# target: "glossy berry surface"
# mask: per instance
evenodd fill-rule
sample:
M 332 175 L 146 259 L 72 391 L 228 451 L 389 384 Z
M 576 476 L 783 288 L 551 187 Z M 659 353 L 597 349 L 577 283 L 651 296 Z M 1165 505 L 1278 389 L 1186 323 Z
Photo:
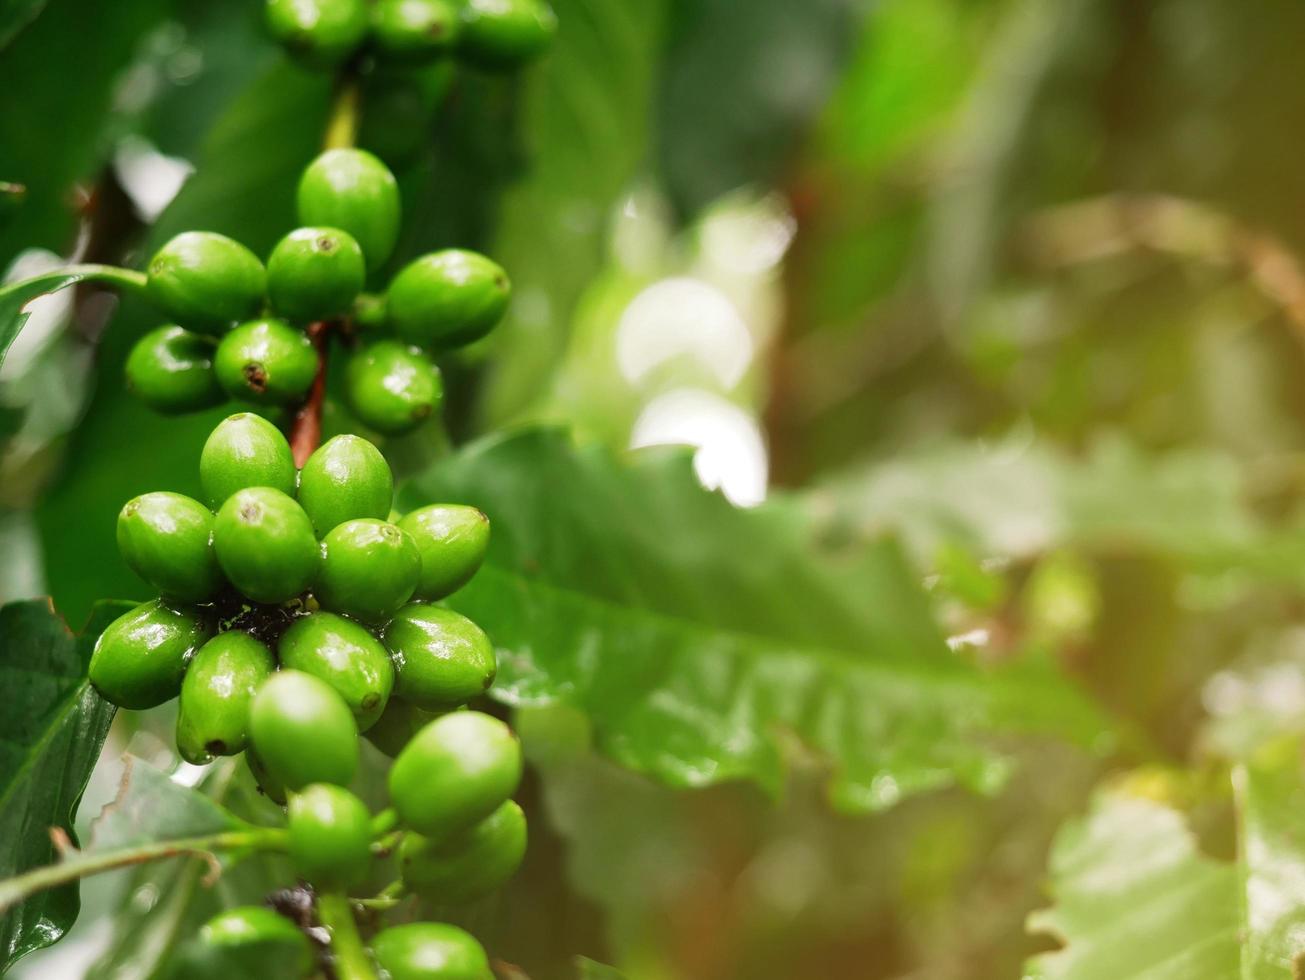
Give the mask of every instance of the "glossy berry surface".
M 137 341 L 128 356 L 125 367 L 126 384 L 129 390 L 151 408 L 166 415 L 198 411 L 220 404 L 226 396 L 217 382 L 213 367 L 216 342 L 210 337 L 194 333 L 174 324 L 150 331 Z
M 296 620 L 282 636 L 278 644 L 278 655 L 283 666 L 312 675 L 328 683 L 341 697 L 353 713 L 360 731 L 365 731 L 381 716 L 394 685 L 394 669 L 387 651 L 367 629 L 357 623 L 329 612 L 318 612 Z
M 314 592 L 322 607 L 367 622 L 378 623 L 387 620 L 409 600 L 417 584 L 421 569 L 421 557 L 411 537 L 394 524 L 374 519 L 357 519 L 337 525 L 323 538 L 321 567 Z
M 243 631 L 233 630 L 214 636 L 197 651 L 187 669 L 181 686 L 176 734 L 177 749 L 186 761 L 196 765 L 207 763 L 215 757 L 237 754 L 246 747 L 250 707 L 258 689 L 274 672 L 276 663 L 271 651 L 261 642 Z
M 527 847 L 527 826 L 524 812 L 516 802 L 509 800 L 501 805 L 489 816 L 465 831 L 435 841 L 415 834 L 407 835 L 398 851 L 404 883 L 413 891 L 429 894 L 433 900 L 450 903 L 464 903 L 484 896 L 500 888 L 519 868 Z
M 395 691 L 406 701 L 423 709 L 436 710 L 457 706 L 487 691 L 493 682 L 497 667 L 495 651 L 487 635 L 471 620 L 451 610 L 432 605 L 410 604 L 400 610 L 384 630 L 384 641 L 393 656 L 397 674 Z
M 276 603 L 292 598 L 309 587 L 316 575 L 320 559 L 318 544 L 308 517 L 296 501 L 281 491 L 266 487 L 249 487 L 238 491 L 226 500 L 218 512 L 214 524 L 214 545 L 218 560 L 228 580 L 244 595 L 255 602 Z
M 153 492 L 133 498 L 120 511 L 117 522 L 116 537 L 119 551 L 131 569 L 166 598 L 185 603 L 199 603 L 213 598 L 225 584 L 212 543 L 213 513 L 193 498 L 171 492 Z
M 156 252 L 149 265 L 146 290 L 152 301 L 185 326 L 223 328 L 255 313 L 261 303 L 266 286 L 265 270 L 256 255 L 233 239 L 211 232 L 191 231 L 177 235 Z
M 140 711 L 161 704 L 179 694 L 187 662 L 212 633 L 211 627 L 203 617 L 195 612 L 173 608 L 156 600 L 141 604 L 112 622 L 97 639 L 89 666 L 89 680 L 102 696 L 119 707 Z
M 378 340 L 360 349 L 350 357 L 346 371 L 345 396 L 350 409 L 366 426 L 388 435 L 398 435 L 412 430 L 437 412 L 443 400 L 443 382 L 439 369 L 430 358 L 417 349 L 392 340 Z
M 414 596 L 419 599 L 434 601 L 451 594 L 472 578 L 484 559 L 489 543 L 490 524 L 484 513 L 473 507 L 455 504 L 435 504 L 411 512 L 398 521 L 399 526 L 413 537 L 422 558 L 421 578 Z
M 522 767 L 520 743 L 504 723 L 493 717 L 476 711 L 459 711 L 441 716 L 421 729 L 396 758 L 388 777 L 391 801 L 403 822 L 426 837 L 438 837 L 463 830 L 486 817 L 510 797 L 519 783 Z
M 218 424 L 205 442 L 200 458 L 200 480 L 208 505 L 215 510 L 232 494 L 247 487 L 263 486 L 272 488 L 288 495 L 295 492 L 296 470 L 291 449 L 285 437 L 272 423 L 253 413 L 237 413 Z
M 400 219 L 400 200 L 398 186 L 393 175 L 381 160 L 366 151 L 348 148 L 326 150 L 305 169 L 298 186 L 296 201 L 299 221 L 304 225 L 337 228 L 349 233 L 361 247 L 367 268 L 372 271 L 382 265 L 392 252 L 398 235 Z
M 542 53 L 549 45 L 557 29 L 556 16 L 544 0 L 467 0 L 462 9 L 463 27 L 460 35 L 459 54 L 465 60 L 486 69 L 501 70 L 516 68 Z
M 307 335 L 301 330 L 280 319 L 261 319 L 245 322 L 235 327 L 220 340 L 214 358 L 215 371 L 219 384 L 232 398 L 256 404 L 288 405 L 302 401 L 314 381 L 318 366 L 317 352 Z
M 454 926 L 442 923 L 421 922 L 391 927 L 377 934 L 372 943 L 372 950 L 377 962 L 390 980 L 492 980 L 493 976 L 483 947 L 468 933 Z
M 299 671 L 283 669 L 267 680 L 256 693 L 250 712 L 250 740 L 260 766 L 277 786 L 293 791 L 320 782 L 346 786 L 353 778 L 358 766 L 359 751 L 357 726 L 348 707 L 332 687 L 322 680 Z
M 289 853 L 296 872 L 317 887 L 325 889 L 349 889 L 360 885 L 366 878 L 371 865 L 371 816 L 365 805 L 357 796 L 339 786 L 324 783 L 310 785 L 290 796 L 288 804 Z
M 314 968 L 313 950 L 307 936 L 290 920 L 269 908 L 261 906 L 238 906 L 219 913 L 201 927 L 197 938 L 201 946 L 220 949 L 223 954 L 222 965 L 244 970 L 246 976 L 306 977 Z
M 355 435 L 338 435 L 322 444 L 306 461 L 300 474 L 298 498 L 320 537 L 346 521 L 364 518 L 384 519 L 389 515 L 393 496 L 393 476 L 388 464 L 378 449 L 368 441 Z
M 291 55 L 308 65 L 316 67 L 333 67 L 348 58 L 366 37 L 368 22 L 366 3 L 362 0 L 268 0 L 265 13 L 266 22 L 271 35 L 284 46 Z
M 462 346 L 482 337 L 498 323 L 507 307 L 512 287 L 504 270 L 489 258 L 469 250 L 449 249 L 423 256 L 406 265 L 393 279 L 386 293 L 387 316 L 398 337 L 405 342 L 427 348 L 445 348 Z
M 322 227 L 304 227 L 292 231 L 275 246 L 267 262 L 268 294 L 272 307 L 279 316 L 302 322 L 326 319 L 346 313 L 365 283 L 365 266 L 361 248 L 351 235 L 338 229 Z
M 460 23 L 457 5 L 449 0 L 377 0 L 371 11 L 371 32 L 376 47 L 386 59 L 402 63 L 417 63 L 437 57 L 449 50 L 457 39 Z

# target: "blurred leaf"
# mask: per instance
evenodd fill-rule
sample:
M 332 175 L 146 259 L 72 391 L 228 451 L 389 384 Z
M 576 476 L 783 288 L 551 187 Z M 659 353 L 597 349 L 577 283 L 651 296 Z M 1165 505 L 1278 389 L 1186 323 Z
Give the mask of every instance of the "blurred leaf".
M 585 957 L 577 957 L 576 962 L 578 980 L 624 980 L 624 974 L 613 967 L 606 965 Z
M 141 760 L 128 756 L 120 790 L 117 797 L 105 807 L 92 827 L 91 840 L 86 852 L 111 850 L 164 839 L 197 836 L 237 828 L 244 823 L 203 793 L 174 781 L 169 775 Z
M 399 495 L 402 510 L 444 499 L 475 504 L 488 514 L 495 528 L 486 565 L 449 603 L 484 625 L 503 653 L 495 695 L 511 704 L 574 703 L 591 715 L 599 746 L 621 763 L 682 787 L 748 778 L 775 792 L 782 786 L 781 735 L 788 731 L 822 753 L 834 767 L 831 794 L 836 805 L 856 813 L 883 808 L 912 793 L 958 782 L 981 791 L 997 788 L 1009 762 L 990 742 L 1001 733 L 1037 731 L 1089 742 L 1103 734 L 1103 719 L 1062 679 L 1039 663 L 982 672 L 948 651 L 931 618 L 925 594 L 892 540 L 878 539 L 854 554 L 832 558 L 815 550 L 800 512 L 784 499 L 747 512 L 700 488 L 686 451 L 641 452 L 623 466 L 604 448 L 575 448 L 561 431 L 538 429 L 479 443 L 434 467 Z
M 56 857 L 49 830 L 58 826 L 75 841 L 72 818 L 116 710 L 96 694 L 86 681 L 86 669 L 94 643 L 105 626 L 124 610 L 123 604 L 101 603 L 80 636 L 74 636 L 45 599 L 12 603 L 0 608 L 0 681 L 5 689 L 8 707 L 0 717 L 0 879 L 49 863 Z M 0 917 L 3 952 L 0 974 L 26 953 L 57 941 L 69 929 L 79 910 L 78 888 L 73 885 L 32 896 Z
M 29 23 L 37 17 L 45 5 L 46 0 L 1 0 L 0 5 L 0 48 L 4 47 Z

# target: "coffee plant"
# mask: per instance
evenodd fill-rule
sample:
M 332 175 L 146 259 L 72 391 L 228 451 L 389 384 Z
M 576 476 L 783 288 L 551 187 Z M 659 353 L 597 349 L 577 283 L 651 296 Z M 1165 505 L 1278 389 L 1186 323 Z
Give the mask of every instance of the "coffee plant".
M 1305 647 L 1302 643 L 1305 281 L 1294 54 L 1305 11 L 1192 0 L 879 0 L 235 0 L 22 0 L 0 5 L 0 744 L 0 975 L 30 978 L 394 980 L 906 980 L 1291 980 L 1305 974 Z

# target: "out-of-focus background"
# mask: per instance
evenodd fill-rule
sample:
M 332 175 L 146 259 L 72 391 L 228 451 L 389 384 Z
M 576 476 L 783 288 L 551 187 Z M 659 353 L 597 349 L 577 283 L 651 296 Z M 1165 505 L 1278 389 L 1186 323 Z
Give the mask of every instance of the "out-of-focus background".
M 1109 773 L 1146 765 L 1133 784 L 1187 819 L 1211 862 L 1239 849 L 1224 776 L 1266 739 L 1305 729 L 1305 521 L 1305 271 L 1305 91 L 1299 69 L 1305 6 L 1216 0 L 554 0 L 561 27 L 554 51 L 515 82 L 430 70 L 411 83 L 380 74 L 367 83 L 362 140 L 397 170 L 410 211 L 400 249 L 407 258 L 444 243 L 483 248 L 510 271 L 517 291 L 507 323 L 447 372 L 453 442 L 539 420 L 571 425 L 582 443 L 627 448 L 689 443 L 699 479 L 742 508 L 783 507 L 813 529 L 813 546 L 846 556 L 890 533 L 924 583 L 951 657 L 982 672 L 1031 665 L 1056 680 L 982 709 L 1004 719 L 991 756 L 945 742 L 952 687 L 829 679 L 841 719 L 895 772 L 830 801 L 828 756 L 779 731 L 789 769 L 771 795 L 748 782 L 675 789 L 593 750 L 585 716 L 564 706 L 521 708 L 517 719 L 533 763 L 526 791 L 534 839 L 524 874 L 469 920 L 530 977 L 569 976 L 577 952 L 641 978 L 1006 978 L 1059 940 L 1025 929 L 1028 914 L 1052 902 L 1051 842 Z M 73 258 L 134 263 L 174 232 L 195 226 L 230 233 L 263 255 L 292 223 L 292 184 L 319 140 L 329 82 L 289 65 L 261 32 L 256 2 L 50 0 L 0 24 L 0 179 L 26 182 L 29 198 L 0 224 L 0 263 L 11 279 Z M 49 594 L 74 624 L 99 596 L 137 595 L 113 549 L 112 514 L 135 492 L 191 487 L 197 447 L 219 413 L 165 421 L 127 399 L 119 380 L 125 350 L 154 321 L 141 305 L 67 293 L 43 301 L 0 371 L 0 598 Z M 88 886 L 87 913 L 68 942 L 24 964 L 19 975 L 144 976 L 193 911 L 195 878 Z M 82 812 L 84 824 L 114 788 L 113 755 L 165 752 L 167 722 L 117 731 Z M 1074 738 L 1012 734 L 1058 712 L 1066 686 L 1093 707 Z M 423 435 L 386 446 L 401 473 L 416 474 L 444 447 Z M 737 539 L 724 563 L 765 565 L 766 540 Z M 164 902 L 176 916 L 142 936 L 139 914 Z M 735 601 L 698 578 L 701 603 Z M 867 587 L 870 614 L 897 600 Z

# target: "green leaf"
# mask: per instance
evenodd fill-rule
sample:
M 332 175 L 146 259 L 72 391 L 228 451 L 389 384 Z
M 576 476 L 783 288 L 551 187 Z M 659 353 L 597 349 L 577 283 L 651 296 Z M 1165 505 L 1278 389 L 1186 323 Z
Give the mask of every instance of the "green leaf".
M 0 608 L 0 683 L 5 688 L 7 708 L 0 716 L 0 877 L 7 877 L 51 862 L 56 854 L 49 833 L 56 826 L 75 840 L 72 823 L 74 812 L 99 753 L 115 710 L 94 692 L 85 678 L 92 647 L 102 629 L 126 608 L 122 604 L 104 603 L 97 607 L 83 634 L 74 637 L 46 599 L 12 603 Z M 0 916 L 0 973 L 26 953 L 57 941 L 75 920 L 80 905 L 75 885 L 36 895 Z
M 0 288 L 0 366 L 4 361 L 5 355 L 30 315 L 22 309 L 36 298 L 88 280 L 102 280 L 106 278 L 105 268 L 93 266 L 71 266 L 65 269 L 56 270 Z
M 1005 733 L 1039 730 L 1090 743 L 1105 732 L 1101 716 L 1046 665 L 1031 663 L 984 671 L 950 651 L 937 630 L 922 588 L 892 539 L 877 539 L 855 554 L 820 554 L 799 511 L 784 497 L 753 510 L 739 510 L 699 486 L 684 450 L 639 453 L 625 466 L 603 448 L 575 448 L 559 430 L 539 429 L 481 442 L 433 468 L 400 495 L 404 510 L 431 501 L 472 502 L 488 513 L 494 529 L 486 565 L 449 603 L 485 626 L 503 654 L 494 695 L 515 705 L 569 701 L 590 715 L 600 747 L 623 764 L 683 787 L 745 778 L 775 791 L 782 782 L 781 742 L 787 732 L 823 754 L 835 770 L 830 790 L 836 805 L 858 813 L 888 806 L 912 792 L 958 783 L 990 791 L 1002 781 L 1010 760 L 993 742 Z
M 38 16 L 47 0 L 0 0 L 0 49 L 5 46 L 29 23 Z
M 615 968 L 583 956 L 578 956 L 576 960 L 577 974 L 578 980 L 624 980 L 625 975 Z
M 173 781 L 167 773 L 127 755 L 121 786 L 117 797 L 105 807 L 92 827 L 90 844 L 83 852 L 89 854 L 170 839 L 197 836 L 238 828 L 245 823 L 205 794 Z
M 1051 857 L 1053 907 L 1030 916 L 1030 931 L 1052 934 L 1066 945 L 1064 949 L 1033 958 L 1025 974 L 1032 980 L 1217 980 L 1235 976 L 1250 980 L 1294 980 L 1305 961 L 1305 947 L 1299 939 L 1305 926 L 1305 841 L 1298 832 L 1305 791 L 1300 772 L 1300 742 L 1289 740 L 1277 744 L 1234 772 L 1235 801 L 1239 812 L 1239 862 L 1229 863 L 1205 856 L 1180 812 L 1153 800 L 1137 798 L 1118 788 L 1100 793 L 1087 817 L 1061 831 Z

